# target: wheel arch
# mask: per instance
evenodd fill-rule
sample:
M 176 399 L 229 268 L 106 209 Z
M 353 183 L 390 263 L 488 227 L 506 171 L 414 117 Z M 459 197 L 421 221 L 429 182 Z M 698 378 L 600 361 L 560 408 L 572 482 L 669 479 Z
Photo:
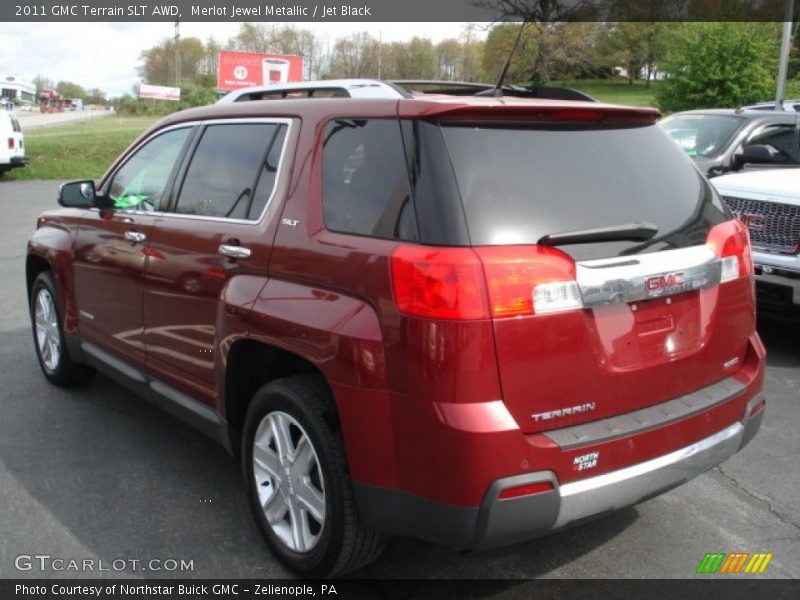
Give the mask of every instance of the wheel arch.
M 52 271 L 52 268 L 49 262 L 41 256 L 34 254 L 28 254 L 26 258 L 25 272 L 26 276 L 26 286 L 28 298 L 31 295 L 33 284 L 38 275 L 45 271 Z
M 54 220 L 43 223 L 34 233 L 28 243 L 26 261 L 26 285 L 29 299 L 33 283 L 38 275 L 42 272 L 48 270 L 52 272 L 55 282 L 59 306 L 62 316 L 64 333 L 68 335 L 77 335 L 78 318 L 76 306 L 72 249 L 72 238 L 66 224 Z
M 258 389 L 275 380 L 298 375 L 308 375 L 317 377 L 330 388 L 324 375 L 310 360 L 299 355 L 273 345 L 247 338 L 242 338 L 231 346 L 226 357 L 224 407 L 225 417 L 230 430 L 234 448 L 238 448 L 249 404 Z
M 224 365 L 224 389 L 220 391 L 220 411 L 227 419 L 232 445 L 238 447 L 241 441 L 241 430 L 250 400 L 258 388 L 272 380 L 295 375 L 310 374 L 322 379 L 330 392 L 338 427 L 344 441 L 349 469 L 354 481 L 388 486 L 397 484 L 394 422 L 386 375 L 385 347 L 378 316 L 372 307 L 356 298 L 296 283 L 270 279 L 264 286 L 247 315 L 249 330 L 227 348 L 222 343 L 218 364 Z M 225 338 L 225 332 L 219 330 L 217 336 Z

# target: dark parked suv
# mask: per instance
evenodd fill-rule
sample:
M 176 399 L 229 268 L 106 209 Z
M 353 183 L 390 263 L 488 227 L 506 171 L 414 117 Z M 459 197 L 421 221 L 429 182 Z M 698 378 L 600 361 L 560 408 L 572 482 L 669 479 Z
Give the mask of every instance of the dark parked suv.
M 580 101 L 412 93 L 401 87 L 371 81 L 370 97 L 313 97 L 245 101 L 185 111 L 164 119 L 133 144 L 100 180 L 64 184 L 57 209 L 41 215 L 29 243 L 26 270 L 36 350 L 44 375 L 57 386 L 84 383 L 99 369 L 204 431 L 241 457 L 247 491 L 258 525 L 275 554 L 298 573 L 314 576 L 352 571 L 377 557 L 387 535 L 407 535 L 460 548 L 480 548 L 518 542 L 640 502 L 681 484 L 732 456 L 753 437 L 763 417 L 764 349 L 755 330 L 753 271 L 748 235 L 693 164 L 657 124 L 657 111 Z

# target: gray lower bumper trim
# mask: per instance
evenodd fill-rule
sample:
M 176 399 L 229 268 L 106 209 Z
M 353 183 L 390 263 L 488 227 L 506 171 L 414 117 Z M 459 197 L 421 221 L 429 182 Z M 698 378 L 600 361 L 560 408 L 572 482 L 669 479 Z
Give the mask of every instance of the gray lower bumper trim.
M 651 460 L 609 473 L 560 486 L 561 506 L 555 525 L 555 529 L 590 516 L 634 504 L 644 499 L 681 484 L 714 467 L 737 452 L 743 442 L 745 427 L 738 422 L 723 430 L 691 445 Z
M 733 377 L 728 377 L 718 382 L 680 397 L 658 404 L 631 412 L 599 420 L 542 433 L 566 451 L 582 446 L 601 443 L 611 439 L 633 435 L 646 430 L 664 426 L 707 410 L 716 405 L 727 401 L 745 390 L 745 385 Z
M 538 537 L 554 530 L 607 514 L 615 510 L 644 501 L 688 481 L 728 459 L 751 440 L 760 426 L 764 413 L 763 409 L 751 418 L 750 411 L 765 400 L 763 394 L 758 394 L 748 402 L 743 419 L 706 438 L 662 456 L 615 471 L 562 485 L 551 471 L 520 474 L 496 480 L 491 485 L 480 507 L 461 507 L 448 505 L 395 490 L 355 484 L 354 488 L 361 517 L 368 527 L 389 534 L 415 537 L 460 548 L 484 548 L 506 545 Z M 553 486 L 552 491 L 511 499 L 500 499 L 499 494 L 504 489 L 548 480 Z

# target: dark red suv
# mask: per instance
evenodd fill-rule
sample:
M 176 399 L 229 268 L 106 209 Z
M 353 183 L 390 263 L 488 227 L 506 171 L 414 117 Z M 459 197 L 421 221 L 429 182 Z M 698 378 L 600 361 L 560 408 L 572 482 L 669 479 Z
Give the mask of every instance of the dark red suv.
M 763 419 L 764 350 L 756 332 L 753 275 L 748 235 L 682 151 L 656 123 L 657 111 L 567 100 L 422 94 L 379 82 L 358 83 L 372 98 L 322 82 L 271 96 L 181 112 L 160 122 L 130 147 L 100 181 L 69 182 L 60 188 L 60 209 L 41 215 L 28 247 L 27 278 L 36 347 L 44 376 L 57 385 L 84 383 L 99 369 L 241 454 L 246 485 L 259 527 L 277 556 L 301 575 L 326 575 L 355 570 L 377 557 L 387 535 L 411 536 L 459 548 L 479 548 L 518 542 L 631 505 L 671 489 L 730 457 L 752 438 Z

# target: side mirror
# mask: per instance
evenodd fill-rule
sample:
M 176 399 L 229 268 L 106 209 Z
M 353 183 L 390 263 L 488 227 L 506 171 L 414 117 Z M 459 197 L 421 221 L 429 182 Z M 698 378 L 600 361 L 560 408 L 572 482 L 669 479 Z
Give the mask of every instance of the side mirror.
M 94 181 L 90 180 L 81 180 L 62 184 L 59 189 L 58 200 L 59 205 L 66 207 L 83 208 L 89 208 L 95 205 L 96 195 L 96 191 Z
M 754 144 L 744 145 L 740 154 L 737 154 L 735 160 L 739 166 L 749 163 L 758 164 L 765 164 L 774 163 L 779 156 L 779 152 L 770 146 Z

